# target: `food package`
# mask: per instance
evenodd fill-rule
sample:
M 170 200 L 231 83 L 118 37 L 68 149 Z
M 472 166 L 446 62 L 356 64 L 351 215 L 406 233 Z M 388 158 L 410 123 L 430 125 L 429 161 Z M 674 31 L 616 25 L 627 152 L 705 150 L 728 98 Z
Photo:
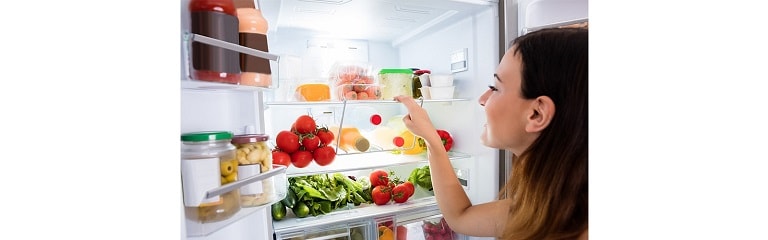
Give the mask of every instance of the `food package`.
M 376 82 L 375 78 L 371 73 L 371 67 L 368 63 L 350 62 L 336 62 L 331 68 L 329 72 L 329 85 L 332 86 L 332 94 L 333 100 L 381 100 L 381 92 L 380 85 Z

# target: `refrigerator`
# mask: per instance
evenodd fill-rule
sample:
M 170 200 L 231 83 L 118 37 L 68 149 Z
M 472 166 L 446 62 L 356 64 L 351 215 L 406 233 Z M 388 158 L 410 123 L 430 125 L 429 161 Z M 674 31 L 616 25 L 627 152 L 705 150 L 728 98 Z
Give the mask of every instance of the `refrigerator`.
M 229 131 L 236 135 L 254 133 L 269 135 L 268 145 L 274 148 L 276 135 L 281 131 L 291 129 L 291 124 L 298 116 L 307 114 L 333 125 L 361 119 L 361 111 L 373 111 L 381 117 L 383 125 L 393 122 L 407 112 L 400 104 L 388 99 L 357 101 L 338 99 L 316 102 L 297 101 L 296 87 L 304 83 L 327 83 L 329 74 L 338 63 L 354 63 L 367 67 L 374 76 L 380 69 L 395 68 L 429 69 L 432 75 L 446 74 L 454 77 L 454 94 L 448 99 L 416 99 L 428 112 L 436 128 L 448 131 L 454 140 L 453 148 L 449 151 L 452 164 L 472 203 L 477 204 L 494 200 L 514 161 L 508 152 L 483 146 L 479 140 L 486 114 L 476 100 L 493 82 L 493 75 L 499 61 L 513 39 L 522 34 L 538 29 L 587 22 L 587 0 L 255 0 L 268 24 L 268 51 L 240 48 L 190 33 L 189 0 L 181 0 L 180 5 L 180 18 L 181 133 L 208 131 Z M 441 216 L 434 197 L 426 190 L 417 187 L 414 196 L 404 203 L 390 203 L 386 205 L 365 204 L 340 208 L 319 216 L 297 217 L 289 211 L 284 219 L 277 221 L 272 218 L 270 205 L 281 200 L 277 199 L 261 206 L 243 208 L 230 218 L 215 223 L 201 223 L 185 216 L 183 195 L 180 199 L 180 239 L 379 239 L 379 225 L 390 226 L 393 234 L 407 233 L 405 239 L 434 239 L 424 230 L 429 223 L 439 224 Z M 313 162 L 307 167 L 274 168 L 266 175 L 211 190 L 218 193 L 268 181 L 274 184 L 275 196 L 285 197 L 289 178 L 341 172 L 345 176 L 365 177 L 374 169 L 384 169 L 405 180 L 414 169 L 428 165 L 425 154 L 410 155 L 394 154 L 390 151 L 344 152 L 337 149 L 337 156 L 331 165 L 320 166 Z M 190 78 L 190 46 L 195 42 L 213 45 L 268 59 L 273 83 L 265 87 L 257 87 L 199 81 Z M 451 239 L 494 239 L 453 234 Z

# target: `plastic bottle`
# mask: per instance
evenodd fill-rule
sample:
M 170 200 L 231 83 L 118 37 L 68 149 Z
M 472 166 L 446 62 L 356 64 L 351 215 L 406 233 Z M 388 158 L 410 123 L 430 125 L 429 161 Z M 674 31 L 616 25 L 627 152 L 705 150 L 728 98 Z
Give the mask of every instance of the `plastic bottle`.
M 338 147 L 343 150 L 347 152 L 363 152 L 367 151 L 370 147 L 370 143 L 367 138 L 364 137 L 357 128 L 353 127 L 342 127 L 340 130 L 338 126 L 332 126 L 328 129 L 335 134 L 333 136 L 338 136 L 339 140 Z
M 366 132 L 373 131 L 376 127 L 380 125 L 382 121 L 382 117 L 375 108 L 367 106 L 355 106 L 353 107 L 348 107 L 345 113 L 344 125 L 352 126 L 357 128 L 361 131 Z
M 255 0 L 235 0 L 235 4 L 237 15 L 239 22 L 239 44 L 246 47 L 266 52 L 268 52 L 267 32 L 268 28 L 268 24 Z M 263 87 L 269 87 L 272 81 L 271 76 L 271 70 L 269 60 L 253 56 L 246 54 L 240 53 L 239 57 L 240 63 L 241 76 L 239 82 L 240 85 L 245 85 Z
M 197 34 L 236 44 L 239 44 L 238 29 L 238 20 L 236 16 L 236 11 L 232 0 L 191 0 L 189 6 L 191 18 L 191 32 Z M 191 78 L 204 81 L 221 82 L 233 84 L 237 84 L 240 80 L 239 56 L 238 52 L 198 42 L 193 42 L 191 55 L 192 63 Z

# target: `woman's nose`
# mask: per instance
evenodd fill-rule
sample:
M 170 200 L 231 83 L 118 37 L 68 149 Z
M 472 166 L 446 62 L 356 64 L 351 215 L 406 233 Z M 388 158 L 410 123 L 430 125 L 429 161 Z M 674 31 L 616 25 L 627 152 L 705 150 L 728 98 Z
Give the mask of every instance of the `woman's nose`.
M 484 106 L 485 106 L 486 101 L 488 97 L 490 90 L 486 90 L 479 98 L 478 101 L 479 105 Z

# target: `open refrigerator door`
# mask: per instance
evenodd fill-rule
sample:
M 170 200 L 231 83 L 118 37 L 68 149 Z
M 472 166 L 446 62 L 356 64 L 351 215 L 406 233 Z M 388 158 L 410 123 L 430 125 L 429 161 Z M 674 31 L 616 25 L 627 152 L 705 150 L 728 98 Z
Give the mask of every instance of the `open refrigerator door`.
M 256 2 L 268 24 L 268 52 L 221 43 L 222 47 L 270 60 L 272 83 L 262 87 L 192 81 L 189 76 L 190 66 L 188 56 L 182 56 L 182 132 L 222 130 L 237 134 L 261 134 L 269 136 L 266 145 L 273 156 L 279 156 L 278 136 L 283 131 L 291 132 L 299 116 L 308 115 L 315 121 L 317 129 L 323 127 L 335 133 L 333 142 L 327 144 L 336 153 L 331 162 L 319 162 L 313 154 L 308 162 L 275 168 L 256 177 L 230 183 L 214 189 L 212 195 L 252 185 L 265 179 L 274 180 L 278 200 L 255 208 L 243 208 L 233 217 L 218 223 L 192 222 L 182 211 L 182 239 L 485 239 L 456 234 L 445 224 L 429 187 L 416 185 L 411 196 L 402 202 L 392 200 L 377 205 L 373 200 L 372 173 L 382 169 L 393 179 L 418 181 L 429 179 L 426 155 L 416 136 L 407 134 L 400 120 L 406 111 L 400 104 L 383 96 L 395 93 L 414 93 L 425 87 L 440 89 L 438 76 L 451 76 L 447 97 L 436 99 L 423 95 L 416 100 L 428 111 L 435 127 L 450 133 L 453 142 L 449 155 L 460 182 L 474 205 L 494 200 L 507 172 L 505 152 L 483 146 L 479 141 L 485 114 L 476 99 L 486 90 L 510 37 L 510 29 L 525 29 L 518 17 L 525 12 L 517 7 L 528 4 L 515 1 L 422 0 L 416 1 L 379 0 L 370 1 L 261 0 Z M 189 0 L 182 0 L 182 52 L 188 51 L 191 41 L 221 42 L 198 35 L 189 35 L 190 23 Z M 409 82 L 419 78 L 421 84 L 393 88 L 394 83 Z M 356 67 L 347 69 L 340 74 L 339 65 Z M 435 76 L 436 81 L 428 82 L 428 76 Z M 361 187 L 343 188 L 344 184 Z

